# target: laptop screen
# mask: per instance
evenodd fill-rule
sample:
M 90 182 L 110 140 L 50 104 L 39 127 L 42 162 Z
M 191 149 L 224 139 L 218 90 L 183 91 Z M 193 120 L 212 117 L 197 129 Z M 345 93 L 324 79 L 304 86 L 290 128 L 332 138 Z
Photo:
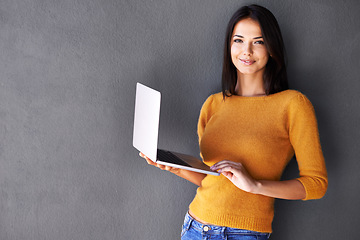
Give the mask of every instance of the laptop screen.
M 136 88 L 135 109 L 134 118 L 133 141 L 133 146 L 144 154 L 152 160 L 156 161 L 157 154 L 158 134 L 159 124 L 160 110 L 161 94 L 157 91 L 137 82 Z

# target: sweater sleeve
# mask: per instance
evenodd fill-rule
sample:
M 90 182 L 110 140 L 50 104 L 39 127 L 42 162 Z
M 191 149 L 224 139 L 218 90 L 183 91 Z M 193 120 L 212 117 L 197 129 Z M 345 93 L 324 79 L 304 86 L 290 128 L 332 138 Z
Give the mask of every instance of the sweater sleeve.
M 198 128 L 197 128 L 199 144 L 201 141 L 201 140 L 203 133 L 204 133 L 207 122 L 209 121 L 212 115 L 212 111 L 213 105 L 214 96 L 212 95 L 207 98 L 207 99 L 204 103 L 201 109 L 199 118 L 198 123 Z
M 215 96 L 214 95 L 210 95 L 204 103 L 201 109 L 198 121 L 198 125 L 197 129 L 199 145 L 200 145 L 201 140 L 205 130 L 206 126 L 208 122 L 211 118 L 214 112 L 215 104 L 215 99 L 214 101 Z M 201 153 L 200 151 L 200 155 L 203 160 L 203 157 Z
M 309 100 L 304 95 L 300 94 L 291 100 L 289 107 L 289 134 L 290 140 L 295 152 L 296 159 L 298 163 L 300 176 L 297 180 L 301 182 L 304 187 L 306 192 L 306 197 L 302 200 L 318 199 L 322 198 L 326 192 L 328 184 L 327 172 L 321 147 L 316 116 L 313 106 Z

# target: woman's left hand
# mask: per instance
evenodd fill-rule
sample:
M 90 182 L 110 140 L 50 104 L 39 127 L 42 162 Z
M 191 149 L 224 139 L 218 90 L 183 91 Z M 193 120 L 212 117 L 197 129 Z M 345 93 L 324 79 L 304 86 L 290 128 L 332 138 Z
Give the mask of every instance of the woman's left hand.
M 256 193 L 259 183 L 253 178 L 250 175 L 243 165 L 240 163 L 227 160 L 224 160 L 217 163 L 212 166 L 211 167 L 212 170 L 217 171 L 223 175 L 227 178 L 236 186 L 240 189 L 244 191 L 252 193 Z

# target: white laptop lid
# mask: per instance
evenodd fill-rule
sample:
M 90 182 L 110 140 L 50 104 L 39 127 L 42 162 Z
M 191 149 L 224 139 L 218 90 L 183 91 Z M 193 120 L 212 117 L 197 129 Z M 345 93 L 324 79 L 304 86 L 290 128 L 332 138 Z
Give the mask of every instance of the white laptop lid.
M 146 86 L 137 82 L 136 89 L 135 112 L 134 121 L 133 142 L 133 146 L 155 162 L 156 161 L 157 153 L 158 134 L 160 111 L 161 93 Z

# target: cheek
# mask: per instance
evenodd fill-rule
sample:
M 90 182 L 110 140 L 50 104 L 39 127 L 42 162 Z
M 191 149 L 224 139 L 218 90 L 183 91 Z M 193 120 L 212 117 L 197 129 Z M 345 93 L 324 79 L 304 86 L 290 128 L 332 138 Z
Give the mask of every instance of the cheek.
M 266 49 L 259 49 L 258 54 L 258 56 L 267 61 L 269 57 L 269 55 Z
M 240 52 L 241 48 L 240 50 L 241 47 L 239 45 L 233 44 L 231 47 L 231 53 L 235 53 L 235 54 Z
M 232 60 L 236 59 L 240 52 L 240 51 L 239 47 L 233 46 L 231 48 L 231 58 Z
M 266 61 L 267 62 L 269 58 L 269 54 L 268 56 L 267 52 L 266 52 L 262 54 L 261 57 L 263 60 L 264 61 Z

